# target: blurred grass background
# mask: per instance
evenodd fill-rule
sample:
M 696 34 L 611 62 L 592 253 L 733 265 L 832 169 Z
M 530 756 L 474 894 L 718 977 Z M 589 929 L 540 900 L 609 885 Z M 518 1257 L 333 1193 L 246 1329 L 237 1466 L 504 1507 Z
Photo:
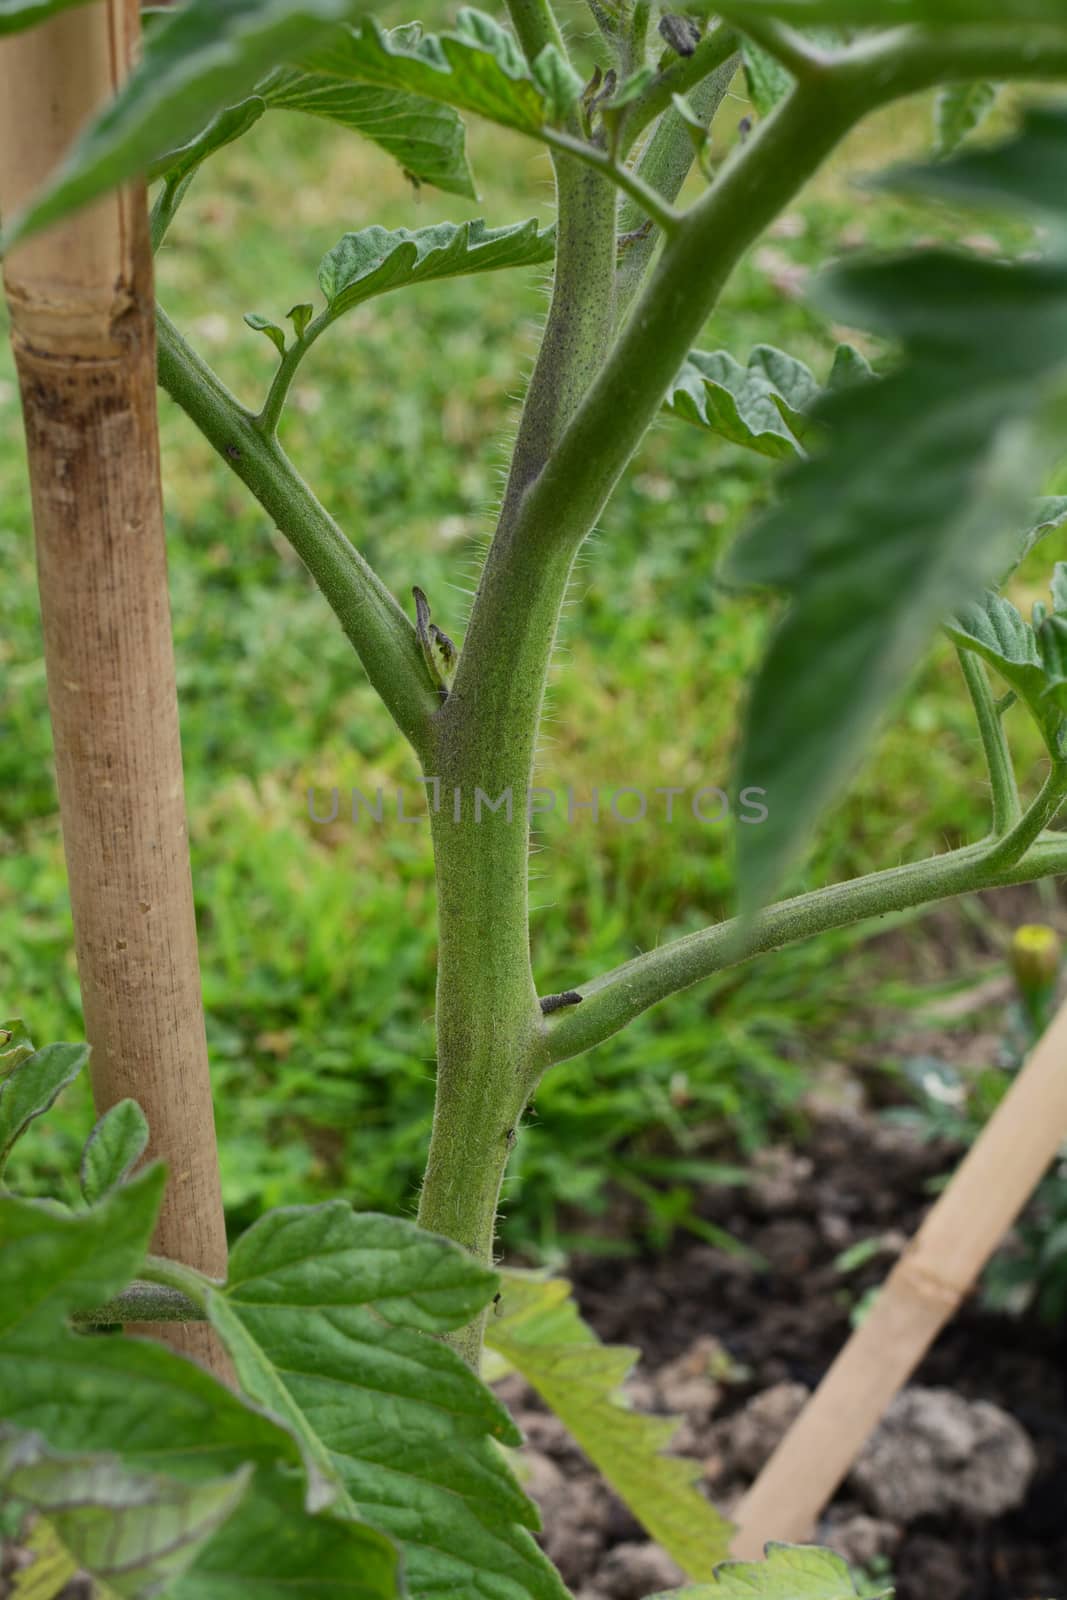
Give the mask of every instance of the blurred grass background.
M 307 788 L 415 789 L 418 772 L 319 595 L 279 535 L 165 396 L 161 404 L 175 635 L 203 970 L 227 1209 L 235 1227 L 269 1206 L 343 1192 L 361 1206 L 411 1210 L 432 1108 L 433 882 L 427 829 L 388 821 L 317 826 L 307 818 Z M 724 1134 L 751 1150 L 796 1103 L 814 1066 L 845 1039 L 865 1001 L 907 995 L 867 947 L 868 929 L 826 937 L 679 996 L 588 1056 L 557 1069 L 543 1085 L 509 1177 L 505 1242 L 548 1257 L 575 1240 L 574 1208 L 594 1220 L 616 1183 L 646 1198 L 651 1236 L 701 1224 L 689 1202 Z M 771 466 L 670 419 L 654 429 L 580 562 L 556 660 L 539 782 L 587 798 L 595 785 L 702 787 L 727 781 L 743 691 L 769 621 L 767 603 L 723 596 L 712 583 L 718 552 L 772 490 Z M 282 431 L 287 449 L 362 550 L 403 601 L 421 584 L 445 630 L 461 635 L 545 301 L 544 283 L 528 272 L 426 286 L 371 302 L 332 331 L 302 369 Z M 251 403 L 269 382 L 273 349 L 241 322 L 250 309 L 279 319 L 294 301 L 314 298 L 317 261 L 343 232 L 373 223 L 411 227 L 483 214 L 492 225 L 551 212 L 547 160 L 537 147 L 489 126 L 469 129 L 479 204 L 413 189 L 394 165 L 353 135 L 292 114 L 267 118 L 200 177 L 159 260 L 159 298 L 231 386 Z M 54 789 L 18 399 L 5 339 L 0 371 L 0 1014 L 23 1014 L 39 1042 L 81 1034 L 80 1012 Z M 729 830 L 701 825 L 681 810 L 675 822 L 546 821 L 534 867 L 534 954 L 541 992 L 551 992 L 730 911 Z M 930 149 L 930 104 L 895 106 L 862 128 L 739 269 L 702 342 L 744 359 L 755 342 L 778 344 L 825 374 L 837 336 L 804 301 L 808 274 L 844 251 L 962 235 L 984 249 L 1005 242 L 997 227 L 858 189 L 853 177 Z M 937 646 L 854 785 L 828 818 L 799 887 L 925 855 L 984 831 L 988 806 L 980 751 L 951 651 Z M 24 1186 L 53 1187 L 72 1162 L 91 1115 L 83 1088 L 26 1145 L 17 1176 Z M 740 78 L 717 123 L 716 145 L 725 150 L 749 110 Z M 1048 540 L 1021 578 L 1036 595 L 1056 553 Z M 1025 770 L 1036 776 L 1037 744 L 1017 722 Z

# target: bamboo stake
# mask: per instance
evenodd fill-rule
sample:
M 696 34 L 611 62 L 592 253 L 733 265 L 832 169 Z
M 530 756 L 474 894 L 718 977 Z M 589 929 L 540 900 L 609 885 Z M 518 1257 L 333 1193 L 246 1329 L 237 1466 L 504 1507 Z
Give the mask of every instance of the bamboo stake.
M 743 1558 L 759 1557 L 768 1539 L 801 1540 L 810 1536 L 818 1518 L 888 1406 L 968 1292 L 1006 1231 L 1014 1222 L 1067 1136 L 1067 1003 L 1056 1014 L 1005 1097 L 887 1279 L 869 1315 L 851 1337 L 740 1505 L 732 1553 Z
M 141 1102 L 152 1130 L 151 1152 L 166 1158 L 171 1175 L 154 1246 L 158 1253 L 223 1276 L 226 1257 L 189 863 L 162 512 L 157 424 L 153 288 L 144 186 L 113 194 L 13 251 L 3 267 L 26 429 L 49 694 L 59 796 L 94 1095 L 99 1112 L 128 1095 Z M 0 42 L 0 209 L 9 214 L 53 168 L 84 120 L 119 84 L 140 38 L 137 0 L 100 0 Z M 203 1325 L 170 1324 L 145 1330 L 224 1373 L 226 1361 Z

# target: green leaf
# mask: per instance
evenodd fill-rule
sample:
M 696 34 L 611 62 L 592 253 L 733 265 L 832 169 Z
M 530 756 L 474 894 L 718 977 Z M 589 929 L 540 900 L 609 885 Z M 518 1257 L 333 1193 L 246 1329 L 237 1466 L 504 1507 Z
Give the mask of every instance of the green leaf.
M 85 3 L 85 0 L 0 0 L 0 37 L 37 24 L 76 5 Z
M 314 315 L 314 306 L 310 303 L 298 303 L 291 307 L 287 314 L 287 318 L 292 321 L 295 335 L 298 340 L 303 338 L 305 332 Z
M 1063 23 L 1063 12 L 1060 0 L 720 0 L 709 8 L 743 27 L 746 18 L 776 17 L 800 27 L 816 24 L 851 27 L 884 27 L 912 23 L 931 27 L 1032 22 Z M 708 9 L 701 0 L 700 9 Z
M 498 123 L 530 133 L 538 132 L 549 118 L 543 90 L 537 86 L 513 37 L 495 19 L 468 7 L 459 12 L 454 30 L 438 35 L 423 35 L 417 23 L 386 31 L 372 19 L 336 35 L 328 44 L 310 50 L 301 60 L 307 70 L 346 81 L 361 81 L 404 90 L 472 112 Z
M 1054 614 L 1059 615 L 1067 614 L 1067 563 L 1061 561 L 1055 563 L 1051 583 L 1051 588 Z
M 176 148 L 167 151 L 152 161 L 147 169 L 149 179 L 164 177 L 173 185 L 188 181 L 209 156 L 243 136 L 266 112 L 266 102 L 256 94 L 220 111 L 192 139 Z
M 644 65 L 621 80 L 608 99 L 599 102 L 601 111 L 618 111 L 634 101 L 646 91 L 657 76 L 656 70 L 649 65 Z
M 793 86 L 794 81 L 791 75 L 776 58 L 749 40 L 743 40 L 742 45 L 742 59 L 750 98 L 760 116 L 768 115 Z
M 157 1163 L 85 1215 L 75 1218 L 57 1210 L 50 1202 L 23 1200 L 0 1194 L 0 1281 L 5 1292 L 0 1297 L 0 1341 L 17 1331 L 61 1319 L 71 1311 L 91 1309 L 124 1289 L 144 1260 L 164 1188 L 165 1172 Z M 0 1404 L 0 1416 L 16 1421 L 15 1412 Z
M 1028 707 L 1035 718 L 1050 749 L 1055 749 L 1062 716 L 1046 697 L 1049 681 L 1034 628 L 1026 622 L 1013 604 L 1001 595 L 988 591 L 977 600 L 962 607 L 946 625 L 946 632 L 955 643 L 979 655 L 990 664 Z
M 1024 531 L 1012 565 L 1012 570 L 1022 562 L 1049 531 L 1067 522 L 1067 497 L 1048 496 L 1041 499 L 1037 502 L 1036 518 Z
M 795 458 L 801 447 L 786 424 L 774 400 L 771 386 L 756 351 L 745 369 L 725 351 L 707 353 L 692 350 L 663 402 L 667 410 L 727 439 L 775 459 Z M 814 392 L 815 378 L 805 369 Z
M 38 1517 L 24 1546 L 34 1559 L 30 1565 L 19 1569 L 15 1574 L 10 1600 L 58 1600 L 70 1579 L 76 1575 L 77 1563 L 60 1541 L 45 1519 Z
M 275 347 L 280 355 L 284 356 L 286 348 L 286 338 L 284 330 L 276 323 L 258 313 L 245 313 L 243 320 L 252 330 L 262 332 Z
M 328 1512 L 309 1516 L 304 1508 L 299 1484 L 278 1475 L 257 1475 L 254 1490 L 199 1554 L 192 1568 L 167 1592 L 167 1600 L 259 1600 L 292 1600 L 296 1593 L 304 1600 L 401 1600 L 408 1592 L 401 1582 L 396 1552 L 392 1543 L 372 1529 Z
M 935 128 L 937 153 L 942 156 L 950 155 L 988 116 L 996 100 L 997 88 L 989 82 L 979 81 L 944 86 L 938 91 L 935 102 Z
M 49 1527 L 80 1569 L 124 1600 L 147 1600 L 188 1568 L 202 1545 L 231 1514 L 247 1490 L 252 1469 L 250 1464 L 225 1477 L 192 1484 L 154 1474 L 129 1472 L 116 1456 L 103 1454 L 66 1455 L 52 1451 L 38 1434 L 19 1432 L 0 1423 L 0 1481 L 48 1519 Z
M 447 277 L 547 262 L 554 256 L 555 234 L 551 228 L 539 230 L 536 218 L 492 230 L 479 220 L 459 224 L 442 223 L 411 231 L 404 229 L 388 230 L 376 225 L 344 236 L 322 260 L 319 270 L 319 283 L 327 302 L 329 321 L 374 296 L 402 286 Z
M 854 1600 L 859 1592 L 843 1559 L 834 1553 L 814 1546 L 803 1546 L 772 1542 L 766 1546 L 764 1562 L 725 1562 L 717 1568 L 714 1583 L 689 1587 L 656 1597 L 651 1600 Z M 882 1597 L 889 1597 L 892 1591 L 888 1588 L 879 1592 Z M 868 1600 L 880 1600 L 867 1589 Z
M 432 1335 L 463 1327 L 482 1310 L 498 1280 L 458 1247 L 397 1219 L 354 1213 L 347 1203 L 273 1211 L 244 1234 L 232 1251 L 227 1287 L 209 1294 L 210 1318 L 226 1344 L 246 1393 L 284 1419 L 303 1442 L 307 1454 L 339 1488 L 347 1505 L 401 1543 L 413 1594 L 492 1594 L 495 1600 L 563 1600 L 565 1589 L 528 1531 L 537 1525 L 536 1511 L 517 1485 L 495 1441 L 520 1442 L 505 1411 L 450 1346 Z
M 65 1325 L 68 1313 L 105 1303 L 127 1286 L 142 1266 L 162 1192 L 163 1172 L 158 1165 L 139 1175 L 83 1215 L 69 1216 L 46 1204 L 0 1196 L 0 1415 L 17 1428 L 41 1434 L 55 1451 L 71 1454 L 113 1453 L 130 1472 L 163 1474 L 195 1485 L 219 1479 L 251 1463 L 257 1468 L 248 1494 L 175 1586 L 168 1600 L 237 1600 L 250 1592 L 249 1578 L 257 1578 L 256 1600 L 282 1600 L 298 1583 L 307 1600 L 398 1600 L 396 1550 L 383 1534 L 331 1511 L 335 1490 L 308 1462 L 293 1434 L 282 1423 L 246 1403 L 200 1367 L 145 1339 L 76 1334 Z
M 92 121 L 45 186 L 5 227 L 3 249 L 127 180 L 148 171 L 164 153 L 199 137 L 207 121 L 248 95 L 267 71 L 327 39 L 340 23 L 361 9 L 361 0 L 228 0 L 223 8 L 214 0 L 191 0 L 148 32 L 142 60 L 118 93 Z
M 735 443 L 776 459 L 796 458 L 815 426 L 810 413 L 824 392 L 807 365 L 768 345 L 755 346 L 744 369 L 724 350 L 708 354 L 693 350 L 665 398 L 666 409 Z M 827 387 L 830 391 L 851 387 L 872 375 L 865 359 L 849 346 L 838 346 Z
M 544 118 L 547 123 L 557 125 L 563 124 L 579 102 L 584 89 L 584 81 L 553 43 L 545 45 L 532 64 L 532 77 L 544 99 Z M 612 103 L 620 105 L 624 103 L 617 95 Z M 634 94 L 641 92 L 640 88 L 634 90 Z M 620 86 L 619 95 L 625 86 Z
M 81 1159 L 80 1178 L 83 1197 L 92 1204 L 105 1197 L 110 1191 L 124 1183 L 147 1148 L 149 1136 L 148 1124 L 141 1107 L 133 1099 L 124 1099 L 111 1108 L 98 1121 L 86 1144 Z
M 770 816 L 759 826 L 739 830 L 738 855 L 743 907 L 749 912 L 765 900 L 797 860 L 823 807 L 841 794 L 862 750 L 943 616 L 976 596 L 1014 557 L 1029 484 L 1045 470 L 1044 416 L 1064 384 L 1067 365 L 1067 263 L 1054 259 L 1008 263 L 931 250 L 882 261 L 843 265 L 825 276 L 820 300 L 836 319 L 901 341 L 906 360 L 890 378 L 825 398 L 814 415 L 829 435 L 827 447 L 785 476 L 782 503 L 745 534 L 727 560 L 726 577 L 738 583 L 778 587 L 791 599 L 751 689 L 740 767 L 743 781 L 767 788 Z M 971 156 L 927 168 L 934 188 Z M 1060 115 L 1058 128 L 1067 165 L 1067 117 Z M 1036 159 L 1045 161 L 1047 137 L 1043 132 Z
M 258 86 L 267 108 L 307 113 L 348 128 L 373 141 L 417 180 L 465 197 L 474 198 L 476 193 L 466 154 L 466 130 L 455 110 L 433 99 L 385 86 L 339 80 L 335 77 L 282 67 Z
M 54 1103 L 62 1089 L 76 1077 L 88 1059 L 89 1047 L 85 1044 L 58 1043 L 46 1046 L 32 1055 L 25 1056 L 23 1043 L 16 1046 L 22 1058 L 0 1083 L 0 1177 L 14 1144 L 30 1122 L 48 1110 Z
M 34 1047 L 25 1024 L 21 1019 L 10 1019 L 0 1023 L 0 1079 L 6 1076 L 22 1061 L 34 1053 Z
M 628 1348 L 602 1345 L 580 1317 L 566 1281 L 508 1273 L 502 1275 L 502 1301 L 486 1327 L 486 1343 L 519 1371 L 566 1426 L 577 1443 L 655 1540 L 693 1577 L 711 1576 L 715 1563 L 728 1551 L 732 1528 L 695 1487 L 701 1471 L 696 1462 L 663 1454 L 675 1431 L 678 1419 L 649 1416 L 627 1409 L 617 1393 L 640 1353 Z

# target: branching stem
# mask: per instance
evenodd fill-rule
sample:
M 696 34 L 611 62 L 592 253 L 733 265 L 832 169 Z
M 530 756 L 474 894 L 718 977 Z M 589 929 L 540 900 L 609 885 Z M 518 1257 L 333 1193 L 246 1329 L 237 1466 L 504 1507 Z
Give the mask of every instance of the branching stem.
M 615 159 L 605 150 L 561 131 L 546 128 L 541 135 L 544 142 L 554 149 L 572 156 L 602 173 L 619 189 L 630 197 L 657 225 L 665 234 L 673 233 L 682 220 L 682 213 L 677 211 L 637 173 Z
M 799 81 L 825 64 L 827 59 L 824 54 L 813 47 L 802 35 L 785 23 L 773 18 L 756 16 L 746 11 L 737 21 L 741 31 L 755 44 L 775 58 Z
M 161 384 L 260 503 L 294 547 L 338 617 L 381 698 L 418 755 L 427 750 L 430 719 L 441 702 L 426 667 L 414 625 L 402 608 L 308 488 L 274 438 L 266 436 L 256 421 L 187 344 L 164 313 L 158 313 L 159 370 Z
M 1037 839 L 1020 855 L 1000 854 L 1001 841 L 992 840 L 799 895 L 767 909 L 758 915 L 744 944 L 740 942 L 741 921 L 731 919 L 670 942 L 576 988 L 583 1003 L 559 1011 L 546 1020 L 543 1062 L 546 1067 L 579 1055 L 612 1036 L 647 1009 L 696 982 L 764 954 L 864 920 L 927 905 L 946 898 L 1004 885 L 1029 882 L 1067 869 L 1067 836 L 1053 834 Z

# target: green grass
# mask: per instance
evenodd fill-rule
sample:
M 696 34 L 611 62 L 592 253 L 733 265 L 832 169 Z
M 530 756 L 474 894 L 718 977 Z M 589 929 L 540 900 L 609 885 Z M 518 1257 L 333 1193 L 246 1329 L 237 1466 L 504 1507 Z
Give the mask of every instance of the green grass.
M 165 397 L 161 409 L 174 616 L 193 856 L 226 1202 L 235 1225 L 271 1205 L 344 1192 L 362 1206 L 410 1210 L 432 1106 L 433 878 L 424 826 L 316 825 L 307 818 L 306 788 L 414 788 L 418 773 L 328 611 L 289 549 Z M 584 555 L 564 626 L 539 781 L 586 799 L 593 785 L 720 784 L 728 777 L 744 680 L 758 658 L 768 607 L 715 590 L 716 555 L 772 488 L 768 467 L 674 420 L 656 427 Z M 529 273 L 426 286 L 364 306 L 319 345 L 296 383 L 284 441 L 327 504 L 401 598 L 421 584 L 445 630 L 460 636 L 544 302 L 544 284 Z M 812 1063 L 882 980 L 856 933 L 835 935 L 679 996 L 586 1058 L 557 1069 L 543 1087 L 508 1182 L 507 1242 L 552 1250 L 563 1205 L 595 1215 L 612 1181 L 668 1184 L 650 1212 L 653 1229 L 686 1222 L 694 1163 L 725 1129 L 750 1148 L 800 1095 Z M 314 293 L 316 263 L 342 232 L 374 222 L 407 226 L 484 214 L 493 224 L 549 213 L 547 163 L 534 147 L 481 126 L 470 137 L 483 197 L 477 207 L 410 186 L 374 149 L 307 119 L 265 119 L 198 181 L 159 263 L 159 298 L 226 379 L 250 402 L 264 392 L 274 352 L 240 320 L 249 309 L 275 316 Z M 82 1030 L 53 783 L 27 493 L 14 377 L 5 345 L 0 377 L 0 1013 L 23 1013 L 41 1042 Z M 729 834 L 686 818 L 624 827 L 611 820 L 547 821 L 535 865 L 534 960 L 543 991 L 558 990 L 655 943 L 719 917 L 730 907 Z M 928 853 L 985 828 L 987 797 L 977 742 L 950 652 L 936 649 L 856 782 L 827 821 L 801 882 L 813 884 Z M 929 109 L 907 105 L 862 132 L 740 269 L 703 342 L 743 356 L 758 340 L 781 345 L 825 371 L 836 336 L 795 294 L 797 279 L 843 250 L 984 229 L 851 187 L 846 177 L 924 149 Z M 77 1093 L 26 1147 L 20 1178 L 52 1185 L 88 1124 L 88 1105 Z M 748 107 L 728 100 L 718 135 L 722 145 Z

